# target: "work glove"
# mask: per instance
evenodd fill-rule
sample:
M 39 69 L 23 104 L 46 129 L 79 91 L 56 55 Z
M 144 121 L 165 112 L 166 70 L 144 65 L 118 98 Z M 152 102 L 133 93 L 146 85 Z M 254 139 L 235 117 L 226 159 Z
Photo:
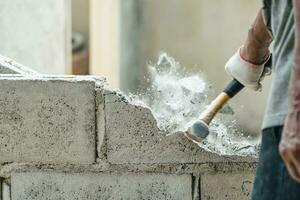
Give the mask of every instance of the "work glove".
M 239 49 L 228 61 L 225 66 L 225 68 L 226 72 L 245 86 L 245 87 L 255 91 L 261 91 L 262 87 L 261 82 L 265 76 L 267 76 L 271 74 L 271 68 L 269 67 L 264 67 L 264 66 L 268 61 L 270 59 L 270 55 L 269 54 L 267 58 L 262 64 L 258 65 L 251 63 L 243 58 L 241 54 L 241 48 L 239 48 Z

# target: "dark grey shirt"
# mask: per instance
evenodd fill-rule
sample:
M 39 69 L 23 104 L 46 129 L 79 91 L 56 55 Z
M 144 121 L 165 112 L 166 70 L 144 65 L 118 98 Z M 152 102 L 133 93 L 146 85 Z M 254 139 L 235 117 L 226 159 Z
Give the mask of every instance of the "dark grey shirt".
M 272 79 L 272 83 L 271 92 L 269 97 L 268 104 L 262 128 L 265 128 L 283 125 L 287 114 L 288 104 L 288 87 L 290 78 L 291 70 L 293 66 L 294 38 L 294 34 L 295 30 L 294 21 L 293 11 L 292 0 L 263 0 L 263 8 L 264 18 L 267 25 L 271 31 L 274 37 L 272 54 L 273 52 Z

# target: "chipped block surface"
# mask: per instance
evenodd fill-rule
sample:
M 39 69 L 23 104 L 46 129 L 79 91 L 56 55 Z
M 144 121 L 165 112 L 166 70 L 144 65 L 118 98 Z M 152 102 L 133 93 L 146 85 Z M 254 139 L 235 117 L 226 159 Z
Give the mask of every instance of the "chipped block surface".
M 19 73 L 11 69 L 6 67 L 7 66 L 0 65 L 0 74 L 19 74 Z
M 30 69 L 18 63 L 11 59 L 5 57 L 1 55 L 0 56 L 0 74 L 14 74 L 31 75 L 37 75 L 38 73 L 33 70 Z
M 107 137 L 107 154 L 109 162 L 114 164 L 139 163 L 196 163 L 232 161 L 233 162 L 254 162 L 255 159 L 251 158 L 243 158 L 234 156 L 224 157 L 205 151 L 198 146 L 187 139 L 182 134 L 178 134 L 167 136 L 161 134 L 157 127 L 156 122 L 150 110 L 146 108 L 129 104 L 123 96 L 113 93 L 107 93 L 105 97 L 106 129 Z
M 27 162 L 56 163 L 93 163 L 95 159 L 95 99 L 94 92 L 95 82 L 87 80 L 76 81 L 73 79 L 42 79 L 5 78 L 1 77 L 0 82 L 1 87 L 0 94 L 0 162 Z
M 13 60 L 8 58 L 1 55 L 0 56 L 0 74 L 14 74 L 31 75 L 38 75 L 38 73 L 33 70 L 30 69 L 18 63 Z
M 89 200 L 109 200 L 139 200 L 143 199 L 160 200 L 192 200 L 191 182 L 192 183 L 190 175 L 176 175 L 154 174 L 115 174 L 70 174 L 48 173 L 27 173 L 23 174 L 16 174 L 12 176 L 12 200 L 55 200 L 59 199 L 68 200 L 80 199 Z
M 236 199 L 241 200 L 249 200 L 251 196 L 252 186 L 253 184 L 254 174 L 250 173 L 236 173 L 230 174 L 215 174 L 209 175 L 209 174 L 201 176 L 201 199 L 204 200 L 232 200 Z

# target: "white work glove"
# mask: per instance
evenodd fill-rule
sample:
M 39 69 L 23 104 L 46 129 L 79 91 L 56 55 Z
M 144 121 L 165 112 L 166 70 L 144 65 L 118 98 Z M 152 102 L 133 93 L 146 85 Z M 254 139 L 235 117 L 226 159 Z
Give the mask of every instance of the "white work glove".
M 270 58 L 270 56 L 267 58 L 265 62 L 260 65 L 256 65 L 249 62 L 243 59 L 240 53 L 241 49 L 241 47 L 228 61 L 225 66 L 225 68 L 226 72 L 241 83 L 247 88 L 251 89 L 255 91 L 261 91 L 262 86 L 261 83 L 264 77 L 271 74 L 271 69 L 268 67 L 263 67 Z

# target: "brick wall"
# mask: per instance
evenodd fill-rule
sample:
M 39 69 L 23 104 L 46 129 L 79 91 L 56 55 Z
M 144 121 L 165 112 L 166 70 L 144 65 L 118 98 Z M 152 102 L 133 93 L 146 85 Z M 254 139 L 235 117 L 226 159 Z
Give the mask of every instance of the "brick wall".
M 90 200 L 107 199 L 111 200 L 128 199 L 138 200 L 142 199 L 175 200 L 245 200 L 250 198 L 256 159 L 251 157 L 223 156 L 205 151 L 195 144 L 189 141 L 182 135 L 176 135 L 166 136 L 159 131 L 150 109 L 130 104 L 123 95 L 108 88 L 105 79 L 101 77 L 48 76 L 20 75 L 0 75 L 0 160 L 1 194 L 2 200 L 56 200 L 60 199 L 67 200 L 81 199 Z

